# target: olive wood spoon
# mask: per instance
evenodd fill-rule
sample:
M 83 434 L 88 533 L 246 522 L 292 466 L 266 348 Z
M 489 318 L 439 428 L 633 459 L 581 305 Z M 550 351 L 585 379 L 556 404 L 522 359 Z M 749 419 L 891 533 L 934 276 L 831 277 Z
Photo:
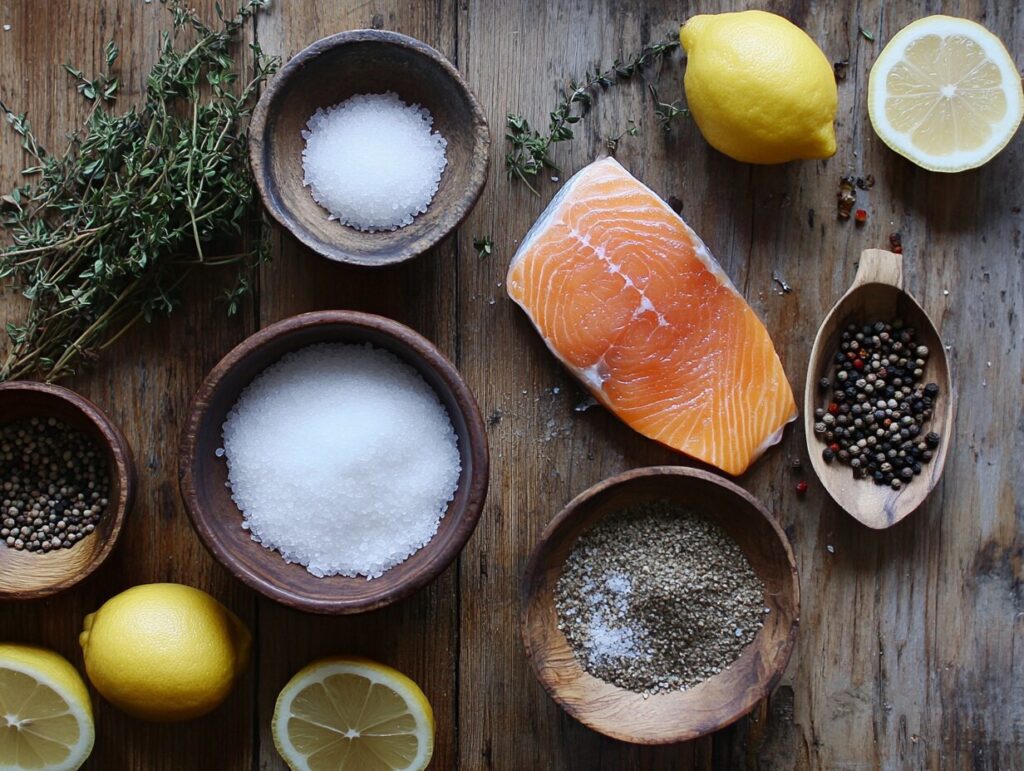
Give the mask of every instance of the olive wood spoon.
M 942 475 L 953 427 L 955 400 L 945 348 L 932 321 L 912 296 L 903 290 L 902 255 L 879 249 L 870 249 L 862 252 L 857 272 L 851 287 L 831 309 L 818 331 L 811 352 L 805 384 L 804 405 L 805 438 L 811 463 L 823 486 L 838 505 L 863 524 L 876 530 L 890 527 L 916 509 L 936 485 Z M 876 484 L 869 478 L 855 479 L 851 468 L 837 460 L 827 463 L 823 457 L 824 442 L 814 431 L 814 411 L 830 398 L 830 391 L 821 391 L 817 385 L 822 377 L 833 378 L 832 359 L 838 350 L 842 331 L 851 322 L 861 325 L 881 320 L 887 322 L 901 317 L 906 325 L 916 330 L 916 345 L 926 345 L 929 351 L 922 383 L 936 382 L 940 389 L 931 417 L 922 428 L 922 434 L 935 431 L 942 438 L 930 463 L 924 464 L 923 471 L 897 490 Z

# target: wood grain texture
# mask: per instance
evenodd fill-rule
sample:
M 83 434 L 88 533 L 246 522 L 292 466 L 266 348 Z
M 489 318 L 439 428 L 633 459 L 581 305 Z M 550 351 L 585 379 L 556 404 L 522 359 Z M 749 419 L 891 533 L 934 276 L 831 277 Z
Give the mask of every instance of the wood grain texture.
M 436 769 L 891 769 L 1024 768 L 1024 506 L 1024 416 L 1019 395 L 1024 387 L 1023 133 L 981 170 L 948 176 L 924 172 L 886 149 L 869 128 L 866 105 L 867 74 L 885 39 L 924 13 L 949 13 L 979 20 L 1004 40 L 1018 65 L 1024 64 L 1024 12 L 1019 4 L 987 0 L 931 0 L 925 5 L 864 0 L 835 3 L 777 0 L 756 3 L 805 27 L 832 61 L 850 61 L 839 87 L 838 154 L 829 160 L 759 168 L 734 162 L 708 148 L 693 123 L 680 120 L 666 137 L 659 133 L 641 83 L 603 93 L 573 142 L 553 151 L 565 178 L 603 151 L 605 138 L 637 119 L 641 136 L 623 138 L 616 157 L 658 194 L 680 198 L 684 218 L 700 234 L 770 331 L 795 391 L 801 389 L 815 329 L 851 282 L 862 249 L 887 246 L 890 231 L 903 233 L 905 280 L 943 335 L 961 404 L 943 480 L 914 515 L 884 531 L 867 530 L 837 507 L 812 476 L 798 425 L 738 481 L 780 519 L 793 543 L 801 575 L 801 628 L 796 651 L 779 688 L 746 719 L 713 736 L 677 746 L 638 749 L 592 733 L 557 708 L 533 677 L 518 638 L 516 589 L 526 558 L 546 524 L 575 494 L 615 472 L 680 459 L 636 435 L 599 408 L 573 411 L 585 396 L 551 355 L 500 285 L 515 247 L 560 184 L 542 179 L 539 199 L 503 176 L 504 114 L 516 111 L 543 127 L 563 80 L 662 37 L 689 14 L 746 8 L 740 0 L 626 3 L 619 0 L 431 0 L 278 0 L 256 29 L 264 48 L 288 57 L 324 35 L 364 26 L 391 29 L 422 39 L 452 59 L 477 94 L 492 128 L 491 175 L 480 202 L 457 236 L 408 264 L 372 272 L 330 264 L 278 232 L 274 259 L 260 274 L 258 297 L 242 320 L 225 320 L 216 279 L 193 279 L 175 319 L 135 330 L 95 370 L 71 382 L 124 428 L 141 471 L 138 505 L 115 554 L 97 574 L 66 594 L 41 602 L 0 605 L 0 637 L 52 646 L 81 664 L 75 639 L 83 615 L 119 589 L 144 581 L 179 580 L 209 590 L 241 616 L 256 634 L 253 665 L 225 706 L 208 718 L 182 726 L 152 726 L 127 718 L 99 702 L 94 769 L 283 769 L 268 732 L 276 692 L 297 669 L 316 656 L 355 651 L 397 666 L 421 683 L 437 715 Z M 348 307 L 392 316 L 427 336 L 460 367 L 488 419 L 492 453 L 491 492 L 479 525 L 459 562 L 421 593 L 387 609 L 357 618 L 319 618 L 286 609 L 245 589 L 209 558 L 183 516 L 174 478 L 174 448 L 189 399 L 205 373 L 248 332 L 296 312 Z M 86 110 L 59 65 L 66 60 L 94 69 L 109 37 L 120 40 L 130 95 L 137 99 L 165 17 L 159 6 L 134 0 L 1 0 L 0 97 L 25 110 L 48 139 L 57 140 Z M 835 220 L 837 182 L 845 174 L 874 175 L 877 184 L 857 198 L 870 217 L 863 227 Z M 22 157 L 14 136 L 0 131 L 0 181 L 12 185 Z M 666 101 L 682 97 L 680 59 L 651 76 Z M 474 236 L 492 236 L 496 253 L 480 260 L 471 248 Z M 20 304 L 4 295 L 1 316 L 12 319 Z M 774 270 L 794 287 L 778 295 Z M 802 477 L 811 483 L 806 497 L 793 492 Z M 214 3 L 197 2 L 208 18 Z
M 176 446 L 179 424 L 184 420 L 191 394 L 210 367 L 253 326 L 251 312 L 229 321 L 219 298 L 231 277 L 210 273 L 189 277 L 183 290 L 188 298 L 172 319 L 140 326 L 107 351 L 102 366 L 64 383 L 94 401 L 121 428 L 133 450 L 138 472 L 137 502 L 113 554 L 97 572 L 69 592 L 37 602 L 0 605 L 0 640 L 37 642 L 60 651 L 82 671 L 82 659 L 77 640 L 84 616 L 114 594 L 136 584 L 161 581 L 183 582 L 210 592 L 252 627 L 256 605 L 254 597 L 213 561 L 196 538 L 181 504 L 176 477 Z M 87 72 L 100 71 L 106 41 L 116 39 L 121 48 L 122 101 L 141 100 L 146 72 L 156 56 L 160 32 L 169 28 L 168 14 L 158 3 L 129 2 L 27 2 L 0 2 L 0 24 L 10 24 L 10 31 L 0 31 L 0 95 L 12 109 L 27 111 L 45 146 L 62 146 L 65 133 L 80 125 L 90 106 L 76 91 L 61 63 L 70 61 Z M 151 725 L 119 713 L 96 696 L 96 749 L 86 768 L 178 771 L 182 769 L 251 767 L 255 756 L 254 721 L 256 677 L 245 674 L 225 704 L 201 722 L 170 726 Z M 16 183 L 25 159 L 14 135 L 0 130 L 0 176 L 4 190 Z M 5 291 L 3 298 L 3 321 L 15 319 L 22 306 Z M 214 1 L 193 4 L 208 19 L 213 18 Z
M 378 267 L 410 260 L 439 244 L 464 220 L 478 199 L 487 178 L 490 138 L 487 123 L 479 104 L 452 63 L 436 49 L 416 39 L 387 30 L 365 29 L 334 34 L 312 43 L 290 59 L 265 88 L 253 114 L 250 130 L 250 157 L 262 199 L 270 215 L 302 243 L 323 256 L 347 264 Z M 403 228 L 367 233 L 328 218 L 326 210 L 311 197 L 300 162 L 304 149 L 303 131 L 313 114 L 360 94 L 394 93 L 407 104 L 419 104 L 431 113 L 431 129 L 445 138 L 445 166 L 430 205 Z
M 488 488 L 488 451 L 483 420 L 471 393 L 452 363 L 427 340 L 401 323 L 373 314 L 340 310 L 303 313 L 265 327 L 239 344 L 218 363 L 198 389 L 182 434 L 179 464 L 182 496 L 195 529 L 208 548 L 235 577 L 271 599 L 298 610 L 317 613 L 348 614 L 372 611 L 411 596 L 448 567 L 458 556 L 476 526 Z M 387 351 L 420 375 L 433 390 L 449 416 L 458 447 L 461 467 L 457 487 L 432 538 L 425 546 L 372 581 L 363 576 L 315 576 L 299 563 L 286 563 L 277 551 L 265 548 L 240 526 L 243 516 L 231 495 L 227 460 L 216 456 L 224 441 L 222 427 L 241 394 L 259 374 L 280 361 L 284 356 L 314 345 L 340 344 L 371 345 Z
M 945 347 L 932 321 L 903 285 L 903 255 L 880 249 L 868 249 L 861 253 L 856 274 L 850 288 L 829 311 L 817 333 L 810 354 L 804 389 L 803 419 L 806 448 L 812 468 L 823 486 L 840 507 L 868 527 L 879 529 L 891 527 L 916 509 L 940 481 L 950 447 L 949 436 L 955 413 L 956 392 L 951 380 Z M 943 439 L 922 474 L 897 490 L 874 484 L 870 478 L 856 479 L 850 466 L 836 462 L 826 462 L 821 455 L 826 443 L 823 436 L 814 434 L 815 409 L 827 406 L 832 390 L 823 390 L 817 385 L 823 377 L 831 382 L 835 371 L 833 358 L 839 349 L 840 336 L 848 324 L 866 325 L 901 318 L 907 326 L 916 330 L 916 343 L 927 347 L 930 351 L 920 384 L 935 382 L 941 387 L 925 432 L 935 432 Z
M 5 548 L 0 551 L 0 600 L 27 600 L 47 597 L 70 588 L 96 571 L 112 553 L 119 540 L 126 516 L 132 509 L 136 493 L 137 475 L 132 451 L 120 429 L 94 404 L 77 393 L 59 385 L 27 381 L 0 383 L 0 421 L 21 421 L 34 418 L 55 418 L 89 438 L 105 458 L 109 482 L 107 493 L 108 503 L 93 532 L 69 549 L 57 549 L 48 553 L 21 551 Z
M 545 529 L 529 559 L 521 584 L 522 632 L 526 654 L 538 678 L 550 695 L 576 719 L 607 736 L 639 744 L 668 744 L 691 740 L 723 728 L 747 713 L 776 686 L 787 664 L 796 639 L 799 616 L 799 589 L 796 562 L 784 533 L 773 516 L 746 491 L 715 473 L 677 466 L 661 466 L 630 470 L 596 484 L 571 500 Z M 565 564 L 581 535 L 605 519 L 644 504 L 668 500 L 684 511 L 691 510 L 723 530 L 739 547 L 764 588 L 763 601 L 766 614 L 755 638 L 723 672 L 689 689 L 645 696 L 594 677 L 581 666 L 560 627 L 555 602 L 557 585 Z

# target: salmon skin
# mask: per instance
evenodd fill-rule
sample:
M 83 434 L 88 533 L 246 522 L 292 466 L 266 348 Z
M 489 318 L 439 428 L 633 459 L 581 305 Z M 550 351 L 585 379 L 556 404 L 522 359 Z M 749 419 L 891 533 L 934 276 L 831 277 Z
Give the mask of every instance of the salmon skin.
M 524 309 L 548 346 L 601 403 L 637 432 L 733 475 L 742 474 L 767 448 L 780 440 L 784 426 L 798 416 L 794 396 L 768 332 L 698 236 L 668 205 L 611 158 L 602 158 L 573 175 L 535 223 L 511 261 L 506 283 L 509 296 Z

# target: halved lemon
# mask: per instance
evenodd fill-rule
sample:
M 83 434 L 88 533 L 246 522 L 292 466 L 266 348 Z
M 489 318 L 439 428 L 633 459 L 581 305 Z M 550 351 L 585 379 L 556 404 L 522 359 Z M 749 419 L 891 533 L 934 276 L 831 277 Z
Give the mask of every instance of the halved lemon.
M 87 689 L 80 675 L 68 661 L 53 651 L 28 645 L 0 644 L 0 768 L 4 771 L 40 770 L 53 771 L 74 771 L 82 765 L 91 753 L 94 742 L 94 729 L 91 705 Z
M 434 719 L 431 707 L 418 685 L 397 670 L 367 659 L 351 657 L 334 657 L 313 662 L 298 672 L 286 685 L 278 696 L 273 719 L 272 732 L 277 749 L 293 771 L 422 771 L 430 762 L 434 744 Z
M 1020 74 L 999 38 L 974 21 L 936 14 L 916 21 L 898 32 L 883 50 L 870 71 L 868 98 L 869 117 L 877 134 L 892 149 L 921 166 L 932 171 L 953 172 L 974 168 L 987 162 L 1011 140 L 1024 114 L 1024 96 Z

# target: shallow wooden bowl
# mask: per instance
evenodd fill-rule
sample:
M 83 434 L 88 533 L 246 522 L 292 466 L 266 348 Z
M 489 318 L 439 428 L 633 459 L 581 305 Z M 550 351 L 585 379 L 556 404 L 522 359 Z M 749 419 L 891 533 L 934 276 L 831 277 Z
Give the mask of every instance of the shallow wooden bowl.
M 472 210 L 484 186 L 488 172 L 490 136 L 483 110 L 455 67 L 435 49 L 415 39 L 394 32 L 375 30 L 352 30 L 321 39 L 295 55 L 270 82 L 256 106 L 249 131 L 251 164 L 262 198 L 270 214 L 304 244 L 330 260 L 367 266 L 378 266 L 402 262 L 430 249 L 456 228 Z M 328 212 L 313 200 L 309 188 L 303 185 L 302 153 L 305 143 L 300 133 L 317 109 L 330 107 L 356 94 L 388 92 L 395 92 L 405 103 L 417 103 L 427 108 L 434 119 L 433 128 L 447 139 L 447 163 L 432 203 L 409 225 L 390 232 L 366 233 L 328 219 Z
M 109 557 L 119 537 L 125 518 L 133 503 L 136 485 L 136 474 L 130 448 L 122 433 L 96 405 L 74 392 L 56 385 L 25 381 L 15 381 L 0 384 L 0 421 L 5 423 L 34 417 L 58 419 L 93 439 L 105 452 L 110 476 L 109 503 L 93 532 L 68 549 L 60 549 L 46 553 L 19 551 L 0 543 L 0 599 L 31 599 L 49 596 L 75 585 L 93 572 Z
M 522 582 L 522 632 L 527 656 L 542 686 L 569 714 L 591 728 L 619 740 L 643 744 L 673 743 L 693 739 L 725 727 L 747 713 L 776 686 L 787 664 L 795 642 L 799 617 L 799 589 L 796 564 L 789 542 L 774 518 L 745 490 L 711 473 L 682 467 L 669 466 L 636 469 L 605 480 L 576 497 L 548 524 L 528 563 Z M 555 587 L 564 564 L 578 537 L 607 514 L 646 501 L 673 500 L 718 524 L 737 542 L 765 587 L 764 603 L 771 611 L 764 616 L 764 626 L 729 669 L 685 691 L 656 694 L 647 698 L 594 677 L 581 668 L 559 628 L 554 602 Z
M 813 468 L 825 488 L 838 505 L 862 523 L 874 529 L 887 528 L 904 518 L 922 503 L 941 478 L 952 434 L 955 406 L 955 399 L 945 347 L 932 321 L 912 296 L 903 290 L 902 255 L 877 249 L 862 252 L 857 272 L 851 287 L 829 312 L 817 333 L 809 360 L 804 392 L 804 424 L 807 449 Z M 864 324 L 878 320 L 888 321 L 901 317 L 907 325 L 915 328 L 917 342 L 930 350 L 923 381 L 938 383 L 940 392 L 925 430 L 938 432 L 942 438 L 931 462 L 925 465 L 921 474 L 897 490 L 874 484 L 870 479 L 855 479 L 851 468 L 836 461 L 826 463 L 821 454 L 826 444 L 814 433 L 814 409 L 822 406 L 829 394 L 818 389 L 817 383 L 823 376 L 831 379 L 834 354 L 838 351 L 841 333 L 850 322 Z
M 430 342 L 403 324 L 379 316 L 349 311 L 322 311 L 295 316 L 272 325 L 244 340 L 216 365 L 198 389 L 182 434 L 179 452 L 179 476 L 181 493 L 193 525 L 210 552 L 237 578 L 269 598 L 303 611 L 338 614 L 355 613 L 379 608 L 409 595 L 436 577 L 456 558 L 476 526 L 488 487 L 489 455 L 484 425 L 476 401 L 454 366 Z M 405 561 L 376 578 L 334 576 L 317 578 L 300 565 L 286 563 L 280 554 L 253 541 L 242 525 L 242 514 L 230 496 L 226 460 L 214 454 L 222 445 L 222 426 L 241 392 L 256 376 L 287 353 L 312 345 L 327 342 L 367 343 L 388 350 L 417 370 L 436 392 L 449 415 L 457 437 L 462 467 L 457 490 L 432 540 Z

